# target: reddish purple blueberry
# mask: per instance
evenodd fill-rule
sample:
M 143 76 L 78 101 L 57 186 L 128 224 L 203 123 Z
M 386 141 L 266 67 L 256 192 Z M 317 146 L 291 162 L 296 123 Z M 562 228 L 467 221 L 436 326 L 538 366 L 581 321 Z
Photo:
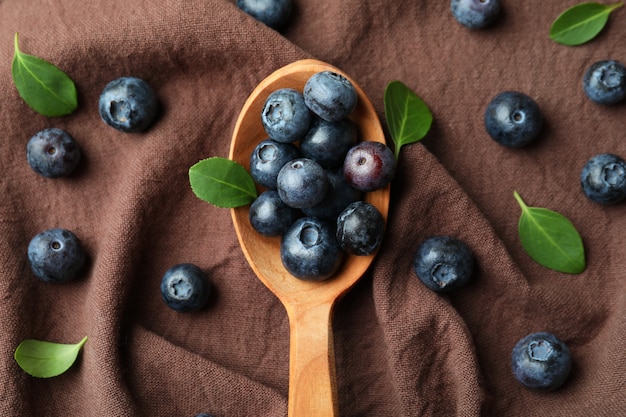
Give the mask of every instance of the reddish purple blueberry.
M 394 178 L 396 167 L 396 160 L 392 150 L 383 143 L 370 141 L 361 142 L 350 149 L 345 158 L 343 166 L 344 175 L 348 183 L 353 187 L 361 191 L 369 192 L 384 188 Z

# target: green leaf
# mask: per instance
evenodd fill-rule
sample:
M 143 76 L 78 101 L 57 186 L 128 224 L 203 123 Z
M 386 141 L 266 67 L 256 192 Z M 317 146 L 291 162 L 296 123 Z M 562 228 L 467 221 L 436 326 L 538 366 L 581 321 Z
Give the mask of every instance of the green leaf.
M 565 273 L 576 274 L 583 272 L 586 266 L 584 249 L 581 237 L 571 221 L 559 213 L 543 208 L 527 206 L 515 190 L 513 194 L 523 211 L 519 220 L 518 229 L 521 244 L 530 257 L 542 266 Z
M 44 378 L 48 378 L 60 375 L 66 371 L 72 366 L 76 359 L 80 350 L 87 340 L 86 335 L 78 344 L 61 344 L 31 339 L 27 339 L 21 342 L 15 350 L 14 357 L 19 366 L 27 373 L 33 377 Z
M 569 8 L 559 15 L 552 25 L 550 31 L 550 38 L 558 43 L 570 46 L 576 46 L 587 42 L 593 39 L 605 26 L 612 11 L 622 6 L 622 2 L 611 5 L 605 5 L 593 2 L 579 4 Z
M 51 63 L 31 55 L 26 54 L 20 51 L 18 45 L 18 36 L 16 32 L 14 42 L 14 55 L 12 63 L 12 75 L 14 83 L 20 95 L 31 108 L 42 115 L 50 117 L 62 116 L 72 113 L 77 107 L 77 92 L 74 82 L 63 72 Z
M 384 95 L 384 110 L 391 137 L 395 146 L 395 155 L 397 160 L 401 146 L 420 141 L 427 134 L 431 127 L 433 118 L 430 110 L 424 101 L 419 97 L 410 89 L 400 81 L 391 81 L 386 87 Z
M 192 166 L 189 170 L 189 177 L 191 188 L 197 197 L 213 205 L 223 208 L 232 208 L 246 205 L 250 203 L 257 197 L 257 193 L 254 181 L 250 175 L 243 166 L 227 158 L 213 157 L 201 161 Z

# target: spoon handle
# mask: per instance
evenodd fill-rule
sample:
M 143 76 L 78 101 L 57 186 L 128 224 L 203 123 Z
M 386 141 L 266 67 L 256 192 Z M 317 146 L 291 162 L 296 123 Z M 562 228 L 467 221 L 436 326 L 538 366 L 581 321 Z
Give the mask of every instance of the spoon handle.
M 288 417 L 330 417 L 339 416 L 338 412 L 332 327 L 332 319 L 333 303 L 329 302 L 315 305 L 296 305 L 289 309 L 290 331 L 290 367 L 288 409 Z

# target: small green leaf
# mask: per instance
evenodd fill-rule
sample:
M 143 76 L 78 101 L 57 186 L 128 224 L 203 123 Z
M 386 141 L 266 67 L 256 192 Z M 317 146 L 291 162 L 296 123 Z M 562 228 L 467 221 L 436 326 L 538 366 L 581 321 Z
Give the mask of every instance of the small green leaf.
M 519 220 L 518 229 L 521 244 L 530 257 L 542 266 L 564 273 L 577 274 L 583 272 L 586 266 L 584 249 L 581 237 L 571 221 L 559 213 L 543 208 L 527 206 L 515 190 L 514 196 L 523 211 Z
M 227 158 L 213 157 L 201 161 L 192 166 L 189 170 L 189 177 L 191 188 L 197 197 L 213 205 L 223 208 L 232 208 L 246 205 L 250 203 L 257 197 L 257 193 L 254 181 L 250 175 L 243 166 Z
M 571 7 L 564 11 L 553 23 L 550 29 L 550 38 L 558 43 L 570 46 L 576 46 L 587 42 L 593 39 L 605 26 L 612 11 L 622 6 L 622 2 L 611 5 L 606 5 L 593 2 L 579 4 Z
M 400 81 L 393 81 L 387 84 L 384 95 L 384 110 L 391 137 L 395 146 L 395 155 L 397 160 L 401 146 L 420 141 L 427 134 L 431 127 L 433 118 L 431 112 L 426 103 L 404 84 Z
M 31 339 L 27 339 L 21 342 L 15 350 L 14 357 L 19 366 L 27 373 L 33 377 L 44 378 L 48 378 L 60 375 L 66 371 L 72 366 L 76 359 L 80 350 L 87 340 L 86 335 L 78 344 L 61 344 Z
M 12 75 L 14 83 L 20 95 L 31 108 L 44 116 L 55 117 L 70 114 L 77 108 L 77 91 L 74 83 L 69 76 L 52 64 L 39 58 L 20 52 L 18 45 L 18 36 L 16 32 L 14 42 L 14 55 L 12 63 Z

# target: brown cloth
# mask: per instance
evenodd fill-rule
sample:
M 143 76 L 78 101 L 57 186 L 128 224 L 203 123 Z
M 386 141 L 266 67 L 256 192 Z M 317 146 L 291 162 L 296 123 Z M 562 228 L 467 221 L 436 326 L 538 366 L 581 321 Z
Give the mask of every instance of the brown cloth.
M 495 27 L 473 32 L 454 21 L 448 1 L 346 0 L 295 0 L 294 16 L 281 34 L 240 11 L 232 0 L 133 0 L 81 1 L 5 0 L 0 3 L 1 178 L 0 183 L 0 416 L 189 416 L 205 411 L 219 417 L 286 416 L 290 330 L 284 308 L 254 275 L 240 249 L 228 209 L 218 209 L 198 199 L 189 187 L 188 168 L 203 158 L 226 155 L 239 110 L 258 82 L 280 67 L 302 58 L 316 58 L 341 68 L 366 91 L 385 125 L 383 95 L 387 82 L 400 79 L 426 101 L 434 114 L 433 128 L 421 143 L 403 147 L 394 183 L 386 239 L 373 266 L 337 306 L 333 323 L 340 416 L 626 416 L 626 299 L 624 290 L 626 206 L 599 206 L 584 197 L 579 182 L 580 171 L 590 156 L 606 151 L 626 156 L 625 105 L 598 106 L 584 96 L 581 79 L 586 68 L 599 59 L 626 60 L 626 10 L 616 9 L 604 31 L 592 43 L 570 48 L 549 40 L 550 24 L 572 1 L 502 1 L 504 12 Z M 516 230 L 520 209 L 512 194 L 516 189 L 530 206 L 546 207 L 566 215 L 579 230 L 585 244 L 588 266 L 581 275 L 568 275 L 539 266 L 523 250 Z M 32 111 L 19 96 L 10 76 L 14 33 L 19 32 L 21 50 L 53 62 L 76 81 L 80 105 L 69 117 L 47 118 Z M 520 386 L 510 371 L 511 348 L 526 333 L 546 330 L 566 341 L 573 355 L 574 367 L 565 385 L 552 393 L 537 393 Z M 411 267 L 415 250 L 427 236 L 448 234 L 464 240 L 476 254 L 477 271 L 468 286 L 445 295 L 433 293 L 418 281 Z M 120 76 L 142 77 L 156 90 L 163 109 L 157 122 L 145 133 L 125 134 L 103 124 L 96 105 L 104 84 Z M 531 146 L 513 151 L 488 138 L 482 120 L 489 99 L 505 90 L 520 90 L 538 101 L 546 121 L 541 137 Z M 71 283 L 53 285 L 34 278 L 25 253 L 33 235 L 52 226 L 73 230 L 86 246 L 90 260 L 86 275 Z M 68 130 L 80 144 L 84 157 L 77 172 L 65 179 L 47 179 L 33 173 L 26 160 L 26 142 L 36 131 L 52 126 Z M 195 263 L 208 273 L 215 290 L 208 307 L 198 313 L 180 314 L 165 306 L 158 288 L 164 271 L 181 261 Z M 20 369 L 12 356 L 19 342 L 29 338 L 75 344 L 85 335 L 89 337 L 76 363 L 66 374 L 50 379 L 33 378 Z

